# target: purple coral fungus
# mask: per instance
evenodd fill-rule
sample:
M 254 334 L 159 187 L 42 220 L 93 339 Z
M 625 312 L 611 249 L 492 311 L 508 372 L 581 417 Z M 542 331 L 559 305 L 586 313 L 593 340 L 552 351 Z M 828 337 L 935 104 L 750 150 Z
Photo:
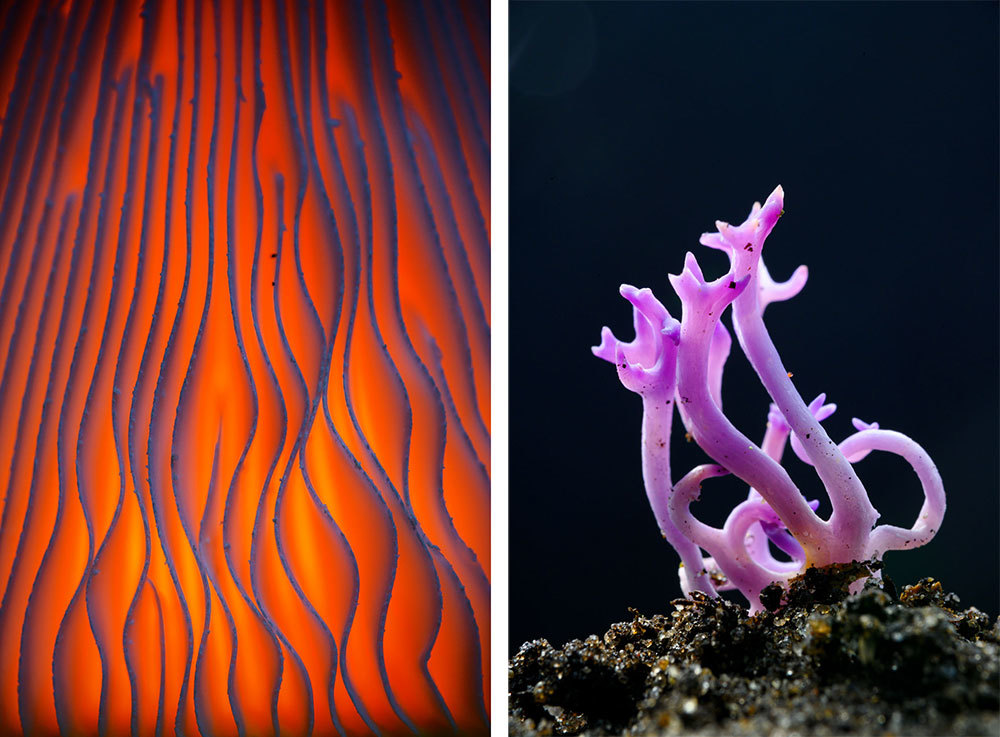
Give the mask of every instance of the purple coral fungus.
M 727 253 L 731 267 L 722 277 L 708 282 L 693 254 L 687 253 L 682 273 L 668 277 L 683 306 L 680 322 L 673 318 L 651 290 L 622 285 L 620 292 L 632 305 L 636 338 L 625 344 L 604 327 L 600 345 L 592 349 L 595 355 L 615 364 L 622 384 L 643 398 L 642 467 L 647 496 L 662 533 L 681 557 L 680 579 L 685 595 L 696 590 L 715 596 L 717 590 L 737 589 L 747 597 L 752 612 L 761 611 L 760 592 L 774 582 L 784 583 L 809 567 L 882 557 L 886 551 L 917 547 L 929 541 L 940 527 L 946 506 L 941 476 L 925 451 L 907 436 L 854 418 L 855 433 L 836 445 L 820 423 L 837 409 L 822 394 L 807 404 L 795 388 L 764 325 L 763 314 L 767 304 L 792 298 L 806 285 L 807 269 L 801 265 L 786 282 L 774 282 L 761 260 L 764 242 L 783 213 L 783 190 L 779 185 L 762 206 L 756 202 L 746 220 L 738 226 L 716 221 L 717 232 L 703 234 L 700 243 Z M 900 455 L 913 467 L 924 490 L 924 503 L 912 528 L 875 524 L 879 516 L 852 466 L 875 449 Z M 733 341 L 720 317 L 731 304 L 736 339 L 771 398 L 766 431 L 759 446 L 739 431 L 722 412 L 721 375 Z M 733 474 L 751 486 L 746 500 L 733 509 L 721 529 L 696 520 L 689 509 L 707 478 Z M 674 483 L 670 467 L 670 440 L 675 405 L 689 434 L 714 462 L 696 467 Z M 818 501 L 806 501 L 780 462 L 788 442 L 796 456 L 814 468 L 831 500 L 832 513 L 826 521 L 817 514 Z M 789 556 L 789 561 L 777 560 L 770 551 L 769 542 Z

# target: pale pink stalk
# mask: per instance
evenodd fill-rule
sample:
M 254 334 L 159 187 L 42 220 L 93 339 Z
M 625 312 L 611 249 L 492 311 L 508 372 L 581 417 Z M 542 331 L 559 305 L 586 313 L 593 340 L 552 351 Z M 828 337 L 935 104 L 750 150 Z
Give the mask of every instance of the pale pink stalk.
M 693 254 L 687 254 L 682 274 L 668 277 L 682 304 L 681 322 L 674 321 L 650 290 L 624 286 L 620 292 L 632 303 L 636 337 L 631 343 L 619 342 L 606 327 L 594 354 L 616 364 L 621 382 L 643 398 L 642 459 L 646 492 L 661 531 L 681 556 L 680 580 L 685 593 L 736 588 L 748 597 L 752 612 L 761 610 L 760 591 L 772 582 L 784 582 L 809 566 L 881 557 L 887 550 L 907 549 L 927 543 L 940 527 L 946 506 L 941 478 L 926 452 L 906 436 L 853 419 L 857 432 L 836 446 L 820 423 L 837 409 L 822 394 L 808 404 L 798 394 L 763 323 L 766 305 L 796 296 L 807 280 L 808 271 L 800 266 L 786 282 L 774 282 L 760 257 L 764 242 L 783 211 L 783 193 L 779 185 L 761 208 L 756 202 L 747 220 L 737 227 L 717 221 L 718 232 L 701 236 L 701 243 L 725 251 L 730 257 L 730 271 L 712 283 L 706 280 Z M 925 499 L 917 520 L 910 529 L 884 525 L 872 529 L 878 516 L 852 466 L 875 449 L 895 453 L 907 460 L 920 478 Z M 738 342 L 773 401 L 760 447 L 736 429 L 722 413 L 722 375 L 733 342 L 720 317 L 731 304 Z M 747 500 L 735 508 L 721 529 L 705 525 L 691 514 L 690 503 L 698 498 L 703 480 L 732 473 L 750 486 Z M 716 463 L 699 466 L 672 486 L 669 454 L 672 414 L 675 405 L 690 436 Z M 788 441 L 797 457 L 814 467 L 829 495 L 834 512 L 826 522 L 816 515 L 817 501 L 807 503 L 780 463 Z M 790 561 L 778 561 L 771 552 L 770 542 L 790 556 Z
M 832 563 L 864 547 L 868 534 L 878 515 L 847 459 L 843 457 L 796 390 L 764 325 L 758 283 L 758 270 L 764 243 L 783 211 L 783 190 L 779 185 L 761 207 L 756 203 L 745 223 L 735 227 L 723 222 L 717 222 L 718 233 L 702 235 L 701 243 L 726 251 L 731 258 L 731 272 L 749 277 L 749 288 L 733 304 L 733 321 L 738 341 L 765 388 L 800 441 L 830 496 L 833 513 L 822 534 L 796 536 L 807 552 L 808 560 L 818 565 Z
M 890 452 L 903 457 L 916 472 L 924 493 L 924 502 L 913 526 L 908 529 L 890 525 L 879 525 L 872 530 L 868 540 L 865 556 L 879 558 L 888 550 L 903 550 L 921 546 L 929 542 L 940 528 L 946 508 L 946 503 L 943 482 L 937 469 L 924 449 L 907 436 L 895 431 L 878 429 L 865 429 L 849 437 L 840 444 L 840 450 L 847 458 L 874 450 Z
M 707 370 L 709 350 L 716 323 L 722 312 L 748 286 L 748 279 L 736 280 L 732 271 L 714 282 L 706 282 L 694 256 L 688 252 L 682 274 L 668 276 L 683 305 L 677 374 L 679 400 L 688 414 L 690 425 L 689 431 L 696 442 L 711 458 L 757 490 L 797 538 L 801 535 L 817 535 L 822 522 L 814 515 L 785 470 L 731 424 L 709 395 Z
M 696 545 L 680 533 L 670 519 L 667 505 L 672 486 L 669 456 L 676 370 L 676 346 L 680 327 L 649 289 L 640 289 L 623 284 L 619 292 L 633 305 L 633 319 L 636 336 L 631 343 L 620 342 L 606 326 L 602 330 L 602 343 L 593 349 L 594 355 L 615 362 L 622 385 L 641 396 L 643 401 L 642 450 L 642 470 L 647 497 L 662 535 L 677 551 L 688 573 L 686 594 L 695 589 L 713 595 L 715 590 L 707 573 L 701 573 L 701 555 Z
M 681 532 L 711 554 L 714 561 L 726 576 L 730 584 L 741 591 L 749 599 L 751 615 L 763 609 L 759 596 L 764 588 L 775 581 L 793 574 L 791 569 L 783 576 L 765 568 L 750 555 L 743 542 L 751 526 L 774 514 L 764 501 L 745 501 L 735 507 L 728 517 L 722 529 L 711 527 L 694 518 L 690 511 L 690 504 L 699 498 L 702 482 L 708 478 L 726 475 L 728 471 L 724 467 L 714 464 L 705 464 L 695 468 L 678 482 L 670 499 L 670 513 Z

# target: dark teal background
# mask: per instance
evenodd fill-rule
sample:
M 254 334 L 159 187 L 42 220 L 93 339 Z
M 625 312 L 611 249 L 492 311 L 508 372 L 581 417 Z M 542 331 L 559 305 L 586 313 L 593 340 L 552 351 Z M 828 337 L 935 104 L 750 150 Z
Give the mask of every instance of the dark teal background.
M 786 190 L 786 213 L 767 243 L 764 259 L 775 278 L 786 279 L 800 262 L 809 265 L 810 281 L 797 299 L 772 305 L 765 316 L 773 339 L 807 402 L 822 390 L 840 409 L 824 424 L 838 442 L 850 433 L 852 415 L 908 434 L 931 453 L 945 481 L 949 508 L 940 534 L 924 549 L 887 555 L 887 571 L 900 586 L 930 575 L 994 618 L 998 610 L 998 448 L 998 42 L 998 5 L 986 3 L 597 3 L 513 3 L 510 7 L 510 647 L 542 635 L 555 643 L 603 631 L 632 607 L 659 613 L 679 594 L 675 553 L 660 537 L 643 492 L 639 451 L 641 400 L 620 386 L 613 367 L 590 355 L 603 323 L 630 340 L 630 308 L 616 293 L 620 282 L 651 287 L 676 317 L 680 309 L 665 276 L 680 271 L 686 249 L 694 252 L 712 279 L 725 271 L 725 258 L 697 243 L 717 218 L 737 223 L 780 182 Z M 875 453 L 856 467 L 884 521 L 910 526 L 922 502 L 919 484 L 903 460 Z M 747 435 L 760 440 L 769 401 L 735 343 L 722 389 L 726 413 Z M 695 512 L 716 525 L 746 493 L 741 484 L 723 481 L 706 487 Z M 673 464 L 674 480 L 705 458 L 675 423 Z M 809 497 L 830 506 L 815 474 L 786 451 L 786 466 Z

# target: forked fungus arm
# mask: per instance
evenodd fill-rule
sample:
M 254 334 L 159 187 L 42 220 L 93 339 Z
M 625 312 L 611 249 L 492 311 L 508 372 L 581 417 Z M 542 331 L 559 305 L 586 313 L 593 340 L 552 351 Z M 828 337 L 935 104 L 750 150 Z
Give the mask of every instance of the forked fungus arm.
M 796 390 L 764 325 L 763 312 L 769 303 L 793 298 L 803 287 L 809 273 L 800 266 L 786 282 L 774 282 L 762 261 L 763 244 L 783 212 L 783 191 L 779 185 L 762 206 L 755 203 L 747 219 L 739 227 L 717 221 L 717 232 L 701 236 L 701 243 L 728 253 L 731 268 L 720 278 L 708 282 L 694 256 L 688 252 L 682 273 L 668 277 L 683 306 L 680 322 L 672 318 L 650 290 L 623 285 L 620 293 L 632 304 L 636 338 L 623 344 L 605 327 L 594 355 L 616 364 L 621 383 L 643 397 L 642 464 L 647 495 L 661 531 L 682 558 L 681 583 L 684 593 L 699 590 L 714 596 L 717 590 L 736 588 L 746 595 L 754 612 L 761 610 L 760 591 L 773 582 L 784 582 L 811 566 L 881 557 L 888 550 L 906 549 L 926 544 L 940 527 L 946 507 L 941 476 L 925 451 L 905 435 L 854 419 L 856 432 L 837 446 L 820 423 L 837 409 L 822 393 L 808 405 Z M 924 489 L 924 504 L 913 527 L 875 526 L 878 515 L 852 466 L 874 450 L 893 452 L 911 463 Z M 765 436 L 759 447 L 738 430 L 722 412 L 722 374 L 733 341 L 720 318 L 731 305 L 737 341 L 772 399 Z M 731 473 L 750 485 L 747 500 L 736 506 L 721 529 L 707 526 L 692 515 L 689 505 L 698 498 L 703 481 Z M 830 498 L 833 511 L 829 521 L 817 516 L 818 501 L 807 502 L 780 463 L 788 441 L 797 457 L 814 467 Z M 675 405 L 689 434 L 715 463 L 697 466 L 674 485 L 669 460 L 672 418 Z M 789 555 L 790 561 L 776 560 L 769 547 L 769 541 Z

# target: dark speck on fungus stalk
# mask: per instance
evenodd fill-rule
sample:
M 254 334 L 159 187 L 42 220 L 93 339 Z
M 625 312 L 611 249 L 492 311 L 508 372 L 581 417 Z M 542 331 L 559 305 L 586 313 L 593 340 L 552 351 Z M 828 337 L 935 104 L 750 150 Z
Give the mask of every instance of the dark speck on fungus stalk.
M 762 246 L 783 212 L 783 190 L 779 185 L 762 206 L 756 202 L 746 220 L 737 227 L 717 220 L 717 232 L 702 235 L 701 244 L 726 252 L 731 262 L 727 274 L 708 282 L 693 254 L 687 253 L 682 273 L 668 277 L 682 304 L 681 321 L 672 318 L 651 290 L 622 285 L 620 292 L 632 305 L 636 338 L 625 344 L 606 327 L 593 354 L 616 365 L 621 383 L 643 398 L 642 465 L 647 495 L 660 529 L 681 557 L 680 582 L 685 595 L 697 590 L 713 596 L 720 590 L 737 589 L 749 599 L 751 613 L 762 611 L 761 592 L 773 583 L 784 584 L 810 567 L 881 558 L 886 551 L 918 547 L 928 542 L 940 527 L 946 505 L 941 477 L 927 453 L 908 436 L 853 418 L 856 432 L 835 446 L 821 423 L 837 408 L 822 394 L 807 404 L 797 392 L 764 325 L 763 311 L 770 302 L 788 300 L 800 291 L 807 280 L 807 268 L 801 265 L 785 283 L 773 281 L 762 260 Z M 875 524 L 879 516 L 852 466 L 875 449 L 901 455 L 914 469 L 923 487 L 924 503 L 912 528 Z M 730 304 L 738 343 L 773 401 L 762 443 L 756 444 L 735 428 L 722 412 L 721 381 L 732 338 L 720 318 Z M 702 523 L 691 514 L 690 504 L 698 498 L 703 480 L 733 473 L 750 486 L 748 498 L 733 509 L 721 530 Z M 788 440 L 795 455 L 815 469 L 832 503 L 832 514 L 826 521 L 817 514 L 818 501 L 807 501 L 779 462 Z M 688 435 L 716 462 L 695 467 L 675 483 L 671 477 L 669 445 L 674 403 Z M 775 559 L 768 542 L 791 557 L 788 562 Z

